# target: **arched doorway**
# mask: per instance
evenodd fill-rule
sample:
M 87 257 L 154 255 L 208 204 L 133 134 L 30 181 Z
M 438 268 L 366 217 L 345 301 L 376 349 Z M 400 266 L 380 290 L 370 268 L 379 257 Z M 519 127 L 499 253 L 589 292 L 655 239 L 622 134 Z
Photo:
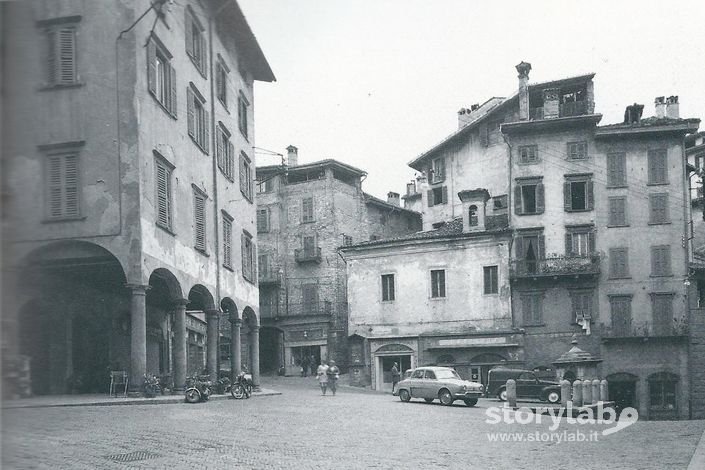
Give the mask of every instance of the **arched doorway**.
M 205 286 L 196 283 L 190 290 L 188 296 L 189 303 L 187 310 L 187 369 L 190 375 L 206 372 L 213 381 L 217 380 L 217 373 L 220 311 L 215 308 L 213 296 Z
M 627 407 L 632 407 L 637 408 L 637 390 L 638 376 L 624 372 L 609 374 L 606 378 L 608 382 L 608 392 L 609 400 L 615 402 L 615 408 L 618 413 L 623 409 Z
M 121 320 L 124 313 L 129 311 L 129 294 L 125 287 L 126 280 L 121 264 L 108 250 L 95 244 L 81 241 L 67 241 L 47 245 L 30 253 L 23 264 L 24 268 L 20 275 L 21 289 L 33 299 L 20 310 L 19 325 L 20 337 L 20 353 L 30 357 L 30 374 L 33 380 L 33 394 L 85 393 L 107 393 L 109 385 L 109 371 L 122 359 L 120 335 Z M 125 364 L 129 364 L 129 350 Z
M 413 367 L 413 357 L 414 353 L 413 349 L 408 346 L 401 344 L 387 344 L 377 349 L 373 354 L 375 369 L 375 380 L 376 390 L 391 392 L 393 384 L 392 377 L 392 368 L 395 362 L 398 364 L 400 373 L 403 377 L 405 371 Z
M 229 297 L 224 297 L 221 301 L 220 306 L 223 316 L 220 329 L 219 364 L 219 376 L 228 376 L 231 380 L 235 380 L 234 373 L 239 368 L 240 356 L 235 353 L 240 351 L 240 334 L 241 322 L 239 318 L 236 303 Z
M 149 280 L 149 288 L 146 293 L 146 374 L 159 375 L 161 384 L 165 387 L 172 390 L 182 388 L 185 378 L 177 366 L 179 352 L 179 348 L 176 323 L 183 321 L 176 318 L 178 308 L 186 305 L 179 282 L 169 270 L 162 268 L 158 268 L 151 273 Z
M 473 357 L 470 362 L 468 379 L 469 380 L 481 383 L 487 388 L 488 382 L 488 374 L 489 370 L 498 365 L 506 364 L 507 360 L 505 357 L 499 354 L 491 353 L 485 353 Z
M 259 335 L 259 326 L 256 314 L 252 308 L 248 306 L 243 309 L 241 337 L 242 351 L 242 360 L 252 375 L 255 389 L 259 389 L 260 381 Z

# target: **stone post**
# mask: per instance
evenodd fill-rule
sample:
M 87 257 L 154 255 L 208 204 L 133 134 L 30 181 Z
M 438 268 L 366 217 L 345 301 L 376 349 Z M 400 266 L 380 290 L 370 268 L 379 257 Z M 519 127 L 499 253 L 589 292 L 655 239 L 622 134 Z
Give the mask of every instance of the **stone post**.
M 604 402 L 609 401 L 608 384 L 607 380 L 603 379 L 600 383 L 600 401 Z
M 260 375 L 259 344 L 259 325 L 255 325 L 250 327 L 250 343 L 252 352 L 251 355 L 251 362 L 252 371 L 251 369 L 253 384 L 253 389 L 256 391 L 260 391 Z
M 600 400 L 600 380 L 598 379 L 593 379 L 592 384 L 592 402 L 593 404 L 597 404 Z
M 510 379 L 506 381 L 507 400 L 510 407 L 514 408 L 518 407 L 517 406 L 516 381 L 514 379 Z
M 186 380 L 187 346 L 186 315 L 186 306 L 190 301 L 187 299 L 177 299 L 174 303 L 174 341 L 173 345 L 174 363 L 174 393 L 180 393 L 184 391 Z
M 219 349 L 218 345 L 219 335 L 219 311 L 214 309 L 206 310 L 207 330 L 207 358 L 207 368 L 210 380 L 214 382 L 218 380 L 217 374 Z
M 571 391 L 571 385 L 569 381 L 564 379 L 560 381 L 561 393 L 561 407 L 567 407 L 567 404 L 570 399 Z
M 231 366 L 231 381 L 234 383 L 236 377 L 241 371 L 241 325 L 242 321 L 237 316 L 237 312 L 230 313 L 229 321 L 231 322 L 231 354 L 230 358 Z
M 131 292 L 131 301 L 130 305 L 131 319 L 131 345 L 129 383 L 129 393 L 133 396 L 138 396 L 142 394 L 143 390 L 144 376 L 146 373 L 146 357 L 147 353 L 146 344 L 146 292 L 149 286 L 136 284 L 128 284 L 127 287 Z
M 591 380 L 587 379 L 582 382 L 583 401 L 584 405 L 590 405 L 592 402 L 592 385 Z
M 573 407 L 577 408 L 581 407 L 583 403 L 582 392 L 582 381 L 578 379 L 573 382 L 573 396 L 572 394 Z

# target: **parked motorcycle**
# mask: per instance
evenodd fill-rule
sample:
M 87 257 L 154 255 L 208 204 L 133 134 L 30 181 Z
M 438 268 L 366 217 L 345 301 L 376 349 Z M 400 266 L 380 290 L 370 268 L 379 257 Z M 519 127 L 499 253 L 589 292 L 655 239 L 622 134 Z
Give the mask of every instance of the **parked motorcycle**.
M 252 375 L 242 370 L 236 377 L 235 382 L 232 386 L 230 390 L 232 397 L 237 399 L 248 398 L 251 396 L 253 387 Z
M 230 392 L 232 384 L 228 377 L 221 377 L 214 385 L 212 392 L 218 394 L 226 394 Z
M 212 383 L 209 376 L 196 376 L 192 377 L 188 377 L 186 382 L 185 399 L 187 403 L 195 403 L 208 400 L 211 392 Z
M 143 384 L 145 397 L 152 398 L 162 393 L 161 384 L 160 386 L 159 378 L 155 375 L 150 375 L 144 374 L 144 382 Z

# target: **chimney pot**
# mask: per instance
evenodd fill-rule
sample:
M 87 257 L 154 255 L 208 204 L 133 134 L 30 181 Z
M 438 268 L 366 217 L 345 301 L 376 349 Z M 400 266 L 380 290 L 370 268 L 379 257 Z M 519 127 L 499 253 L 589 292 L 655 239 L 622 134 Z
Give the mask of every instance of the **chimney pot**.
M 387 195 L 387 202 L 398 207 L 401 207 L 400 200 L 400 194 L 395 192 L 388 192 Z
M 655 116 L 658 118 L 664 118 L 665 116 L 665 111 L 666 107 L 665 102 L 665 98 L 662 96 L 655 98 Z
M 529 100 L 528 85 L 529 73 L 532 67 L 530 63 L 522 61 L 520 64 L 516 65 L 516 69 L 518 73 L 519 85 L 518 95 L 519 101 L 519 120 L 529 120 Z
M 638 123 L 641 119 L 643 112 L 644 105 L 635 103 L 626 107 L 624 117 L 624 123 L 629 124 Z
M 679 110 L 679 105 L 678 96 L 669 96 L 666 101 L 666 117 L 674 119 L 680 119 Z
M 291 145 L 286 148 L 287 152 L 287 164 L 289 167 L 298 166 L 298 150 L 296 146 Z

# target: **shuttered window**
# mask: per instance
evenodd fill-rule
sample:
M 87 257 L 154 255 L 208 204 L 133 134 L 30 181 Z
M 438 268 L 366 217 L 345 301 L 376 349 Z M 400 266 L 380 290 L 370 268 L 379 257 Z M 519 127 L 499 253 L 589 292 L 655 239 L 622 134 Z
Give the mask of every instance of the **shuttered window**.
M 269 231 L 269 209 L 266 208 L 262 208 L 257 210 L 257 229 L 258 233 L 264 233 Z
M 429 178 L 431 183 L 438 183 L 442 182 L 445 178 L 446 168 L 445 162 L 445 158 L 441 157 L 439 158 L 433 159 L 431 165 L 429 169 L 430 176 Z
M 653 334 L 656 336 L 667 336 L 673 334 L 674 329 L 673 320 L 673 293 L 660 293 L 658 294 L 651 294 L 652 308 Z
M 208 154 L 209 148 L 208 139 L 209 141 L 209 114 L 205 108 L 205 99 L 193 84 L 192 82 L 187 89 L 187 103 L 188 113 L 187 120 L 188 134 L 197 145 L 204 153 Z
M 171 63 L 172 56 L 155 36 L 151 36 L 147 46 L 147 60 L 148 68 L 147 72 L 149 92 L 166 111 L 176 118 L 177 112 L 176 83 L 175 70 Z
M 77 84 L 76 44 L 76 29 L 75 25 L 68 26 L 64 25 L 50 28 L 46 31 L 47 37 L 47 79 L 48 85 L 54 86 L 67 85 Z
M 567 143 L 567 151 L 568 159 L 575 160 L 581 160 L 587 158 L 587 142 L 582 141 L 580 142 L 571 142 Z
M 571 321 L 576 323 L 579 319 L 588 318 L 592 318 L 594 291 L 588 291 L 586 292 L 571 292 L 572 316 Z
M 220 55 L 219 53 L 217 58 L 219 58 L 216 69 L 216 95 L 218 99 L 227 110 L 228 104 L 228 81 L 229 69 Z
M 628 295 L 618 295 L 610 297 L 611 320 L 612 328 L 612 332 L 614 336 L 632 336 L 632 318 L 631 305 L 632 297 Z
M 240 186 L 241 193 L 245 196 L 248 201 L 252 202 L 253 185 L 252 180 L 252 171 L 250 161 L 248 157 L 243 153 L 241 151 L 239 162 Z
M 223 218 L 223 264 L 225 267 L 232 268 L 232 220 L 228 217 L 224 215 Z
M 172 167 L 168 166 L 165 162 L 160 159 L 155 159 L 155 166 L 156 182 L 155 180 L 157 206 L 156 214 L 157 218 L 156 223 L 160 226 L 169 230 L 172 230 L 172 186 L 171 181 Z
M 582 227 L 569 227 L 566 231 L 566 244 L 565 248 L 566 256 L 571 257 L 586 257 L 596 252 L 595 230 L 593 226 L 588 228 Z
M 247 280 L 254 283 L 255 282 L 256 266 L 255 250 L 251 236 L 244 232 L 241 236 L 241 245 L 242 269 L 243 277 Z
M 238 123 L 239 129 L 244 137 L 248 140 L 248 113 L 249 103 L 245 97 L 241 93 L 238 98 Z
M 566 176 L 566 181 L 564 184 L 564 209 L 568 212 L 593 210 L 594 206 L 594 195 L 593 182 L 589 176 Z
M 528 215 L 541 214 L 545 211 L 544 188 L 541 178 L 530 178 L 528 179 L 517 179 L 514 190 L 514 197 L 515 213 L 518 215 Z
M 609 253 L 610 260 L 609 269 L 609 277 L 614 279 L 630 277 L 629 270 L 628 248 L 624 247 L 618 248 L 610 248 Z
M 652 276 L 668 276 L 672 275 L 671 264 L 671 249 L 669 245 L 651 246 L 651 256 Z
M 190 6 L 187 6 L 185 14 L 185 32 L 186 50 L 187 54 L 203 77 L 207 79 L 207 51 L 205 35 L 205 31 L 203 27 Z
M 669 205 L 668 193 L 661 193 L 657 194 L 649 194 L 650 213 L 649 224 L 662 224 L 669 223 L 669 210 L 668 203 Z
M 520 163 L 525 164 L 534 163 L 538 161 L 538 149 L 537 145 L 529 145 L 527 146 L 520 146 L 518 151 L 519 153 L 519 159 Z
M 447 186 L 441 186 L 443 187 L 438 187 L 428 190 L 427 195 L 427 202 L 429 207 L 442 204 L 447 204 L 448 200 L 448 190 Z
M 234 180 L 234 146 L 230 140 L 230 133 L 225 126 L 221 122 L 216 128 L 216 150 L 218 166 L 225 177 L 232 181 Z
M 206 197 L 202 194 L 198 192 L 194 192 L 194 231 L 195 238 L 194 245 L 197 250 L 206 251 Z
M 665 149 L 648 150 L 648 184 L 668 184 L 667 154 Z
M 47 202 L 47 215 L 49 219 L 75 218 L 80 215 L 79 163 L 77 154 L 67 154 L 49 155 L 46 165 L 46 178 L 45 182 Z
M 543 322 L 542 318 L 543 294 L 539 293 L 528 293 L 520 295 L 522 310 L 522 318 L 524 326 L 534 326 L 541 325 Z
M 627 220 L 626 203 L 627 199 L 626 196 L 621 196 L 617 197 L 608 197 L 608 226 L 613 226 L 615 227 L 627 225 Z
M 301 219 L 302 223 L 309 223 L 315 220 L 314 216 L 313 197 L 309 197 L 302 200 L 302 217 Z
M 622 187 L 627 186 L 626 169 L 626 153 L 609 153 L 607 156 L 607 187 Z

